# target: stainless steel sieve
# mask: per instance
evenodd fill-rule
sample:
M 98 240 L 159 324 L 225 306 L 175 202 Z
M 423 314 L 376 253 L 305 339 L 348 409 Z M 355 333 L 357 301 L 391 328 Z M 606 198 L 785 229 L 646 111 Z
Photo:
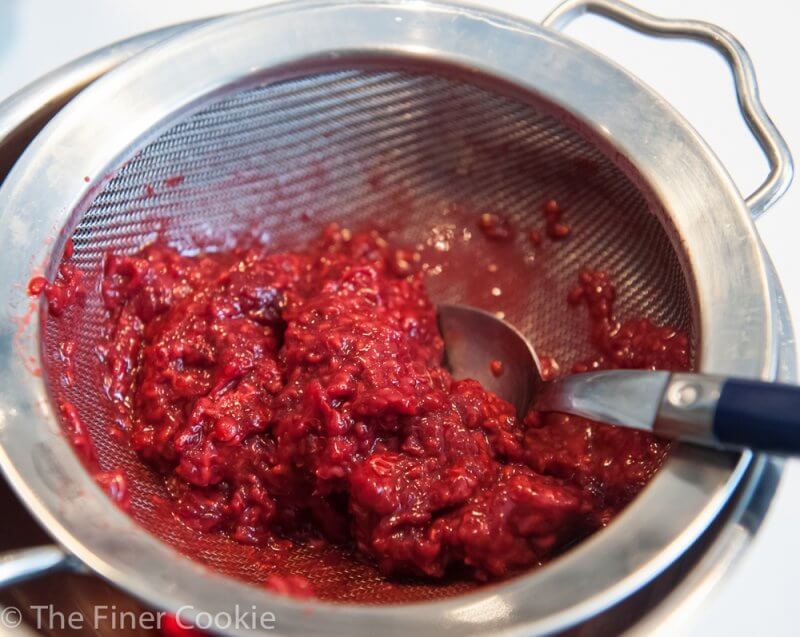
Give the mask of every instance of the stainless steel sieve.
M 779 362 L 775 291 L 746 207 L 716 159 L 677 113 L 625 72 L 553 31 L 479 10 L 428 3 L 304 3 L 282 5 L 210 22 L 146 51 L 102 78 L 70 103 L 30 145 L 0 189 L 0 209 L 9 232 L 0 261 L 5 280 L 19 284 L 0 296 L 21 317 L 28 307 L 23 284 L 40 264 L 52 275 L 67 235 L 74 231 L 77 261 L 90 282 L 96 281 L 105 250 L 132 251 L 159 231 L 183 246 L 200 240 L 212 246 L 253 227 L 272 245 L 295 243 L 332 218 L 354 225 L 401 216 L 405 221 L 404 240 L 423 243 L 452 226 L 458 209 L 500 210 L 522 225 L 543 198 L 557 197 L 574 212 L 574 237 L 557 259 L 541 260 L 504 310 L 509 318 L 564 360 L 581 353 L 580 329 L 564 320 L 562 301 L 580 266 L 602 261 L 620 285 L 620 311 L 682 326 L 695 337 L 696 365 L 704 371 L 772 378 Z M 105 432 L 107 409 L 98 395 L 94 351 L 103 311 L 92 296 L 81 316 L 65 325 L 44 320 L 25 333 L 4 329 L 0 435 L 2 465 L 18 492 L 62 544 L 89 567 L 156 606 L 218 613 L 252 605 L 277 613 L 279 630 L 287 634 L 365 632 L 379 622 L 385 633 L 539 632 L 565 628 L 625 597 L 674 561 L 708 526 L 744 477 L 760 470 L 763 461 L 681 447 L 649 487 L 613 525 L 544 569 L 500 585 L 470 591 L 420 585 L 390 589 L 363 567 L 346 573 L 322 572 L 300 554 L 295 565 L 335 591 L 346 580 L 350 604 L 302 603 L 270 595 L 238 580 L 259 580 L 258 552 L 210 538 L 198 551 L 173 521 L 161 519 L 146 503 L 161 485 Z M 547 21 L 554 25 L 581 8 L 595 9 L 642 30 L 694 37 L 721 47 L 734 66 L 742 108 L 773 166 L 770 177 L 748 202 L 759 213 L 787 187 L 791 171 L 787 150 L 758 103 L 749 59 L 731 37 L 710 25 L 660 22 L 615 2 L 566 5 Z M 102 496 L 63 439 L 51 405 L 62 395 L 77 405 L 91 429 L 103 466 L 123 465 L 137 484 L 131 520 Z M 78 383 L 68 391 L 24 371 L 30 356 L 38 364 L 53 358 L 60 337 L 79 335 Z M 468 277 L 431 278 L 431 295 L 440 302 L 469 300 Z M 50 552 L 41 566 L 60 563 L 63 554 Z M 379 598 L 385 605 L 366 606 L 362 597 Z M 179 556 L 192 550 L 205 566 Z M 158 186 L 154 196 L 143 196 L 145 185 Z

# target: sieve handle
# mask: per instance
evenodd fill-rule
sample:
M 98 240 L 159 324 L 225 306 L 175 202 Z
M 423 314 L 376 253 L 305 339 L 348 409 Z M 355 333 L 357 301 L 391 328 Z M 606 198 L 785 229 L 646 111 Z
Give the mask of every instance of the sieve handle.
M 747 52 L 738 40 L 727 31 L 715 25 L 703 21 L 665 19 L 640 10 L 619 0 L 567 0 L 558 6 L 543 20 L 542 25 L 555 30 L 562 30 L 575 19 L 587 13 L 604 17 L 641 33 L 654 36 L 692 40 L 709 46 L 721 54 L 731 68 L 740 110 L 749 128 L 766 157 L 770 169 L 767 178 L 755 191 L 746 198 L 746 203 L 754 219 L 758 218 L 782 196 L 791 183 L 793 174 L 793 161 L 786 142 L 769 117 L 760 99 L 759 90 L 752 62 Z
M 55 545 L 8 551 L 0 554 L 0 589 L 23 581 L 41 576 L 51 572 L 74 568 L 77 563 L 74 558 Z

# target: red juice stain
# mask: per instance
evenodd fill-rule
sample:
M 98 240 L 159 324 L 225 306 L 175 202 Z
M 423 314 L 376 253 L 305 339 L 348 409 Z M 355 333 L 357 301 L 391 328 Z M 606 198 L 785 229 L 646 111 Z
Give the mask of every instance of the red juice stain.
M 152 185 L 148 183 L 147 183 L 143 186 L 144 192 L 145 199 L 146 198 L 151 198 L 155 196 L 156 192 Z
M 177 176 L 172 176 L 168 178 L 164 181 L 165 186 L 169 188 L 177 187 L 184 182 L 186 176 L 180 175 L 175 175 Z
M 83 179 L 85 183 L 89 183 L 90 181 L 90 177 L 85 175 Z
M 14 351 L 19 357 L 27 371 L 35 376 L 41 376 L 41 370 L 36 364 L 36 360 L 25 355 L 26 346 L 25 341 L 28 330 L 33 318 L 37 314 L 38 304 L 36 301 L 31 301 L 28 306 L 24 314 L 17 316 L 13 316 L 9 317 L 16 327 L 12 341 L 12 346 Z M 34 288 L 39 287 L 35 283 Z
M 36 364 L 37 360 L 34 356 L 29 356 L 25 365 L 26 369 L 34 376 L 39 377 L 41 376 L 41 370 Z

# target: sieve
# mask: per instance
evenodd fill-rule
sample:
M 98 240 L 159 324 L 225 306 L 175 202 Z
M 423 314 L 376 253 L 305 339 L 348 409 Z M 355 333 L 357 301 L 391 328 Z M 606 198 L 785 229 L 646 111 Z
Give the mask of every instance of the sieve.
M 24 284 L 36 267 L 52 275 L 67 236 L 74 232 L 77 264 L 94 281 L 105 250 L 132 251 L 159 232 L 185 248 L 202 241 L 212 246 L 253 227 L 274 246 L 296 243 L 328 219 L 358 225 L 376 214 L 403 217 L 409 242 L 428 239 L 413 232 L 445 231 L 459 213 L 447 204 L 461 201 L 467 209 L 501 208 L 513 221 L 522 222 L 542 198 L 557 197 L 575 212 L 573 240 L 558 259 L 544 260 L 507 311 L 508 318 L 564 359 L 580 354 L 579 330 L 565 324 L 560 300 L 584 263 L 602 260 L 620 285 L 620 311 L 678 325 L 695 337 L 696 366 L 703 371 L 771 378 L 777 362 L 776 320 L 766 263 L 744 203 L 718 162 L 684 121 L 662 100 L 614 65 L 554 32 L 507 17 L 456 6 L 422 3 L 288 4 L 213 21 L 152 48 L 103 77 L 67 106 L 30 145 L 0 190 L 3 219 L 10 233 L 1 261 L 5 280 L 19 285 L 1 293 L 6 306 L 25 315 Z M 297 555 L 298 573 L 306 569 L 323 589 L 349 591 L 351 605 L 278 598 L 239 580 L 258 580 L 258 555 L 213 539 L 199 547 L 145 504 L 158 486 L 106 436 L 91 344 L 98 338 L 99 305 L 90 298 L 81 315 L 65 326 L 42 320 L 20 336 L 3 327 L 2 463 L 8 477 L 28 505 L 68 551 L 94 570 L 157 607 L 228 614 L 234 604 L 273 611 L 283 634 L 362 633 L 378 625 L 387 633 L 541 632 L 563 628 L 608 607 L 662 571 L 702 533 L 757 459 L 680 447 L 650 486 L 613 525 L 541 570 L 505 583 L 475 590 L 415 584 L 386 585 L 357 564 L 347 573 L 320 570 L 309 556 Z M 48 378 L 32 377 L 24 367 L 31 355 L 38 364 L 52 358 L 63 329 L 81 335 L 73 399 L 92 430 L 102 465 L 123 464 L 140 486 L 129 518 L 102 496 L 65 442 L 51 406 L 62 391 Z M 715 41 L 734 63 L 742 107 L 773 165 L 769 179 L 747 202 L 759 214 L 788 186 L 790 162 L 784 145 L 757 102 L 749 60 L 735 42 L 716 28 L 696 23 L 663 23 L 613 2 L 587 5 L 640 29 Z M 469 301 L 468 277 L 430 281 L 435 301 Z M 178 174 L 183 182 L 143 199 L 144 184 L 162 184 Z M 572 3 L 550 18 L 554 25 L 586 5 Z M 35 554 L 42 568 L 61 562 L 61 553 Z M 204 565 L 180 556 L 191 551 Z

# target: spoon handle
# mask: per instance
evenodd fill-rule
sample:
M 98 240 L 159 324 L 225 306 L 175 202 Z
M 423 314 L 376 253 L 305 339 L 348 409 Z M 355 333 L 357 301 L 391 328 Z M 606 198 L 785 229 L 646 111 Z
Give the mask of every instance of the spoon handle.
M 535 402 L 536 409 L 543 411 L 557 411 L 579 415 L 604 422 L 651 431 L 660 436 L 685 440 L 709 446 L 739 448 L 744 447 L 781 454 L 800 455 L 800 387 L 711 375 L 630 370 L 611 370 L 571 375 L 545 383 Z
M 674 374 L 670 380 L 654 428 L 656 432 L 674 423 L 675 416 L 680 414 L 686 403 L 707 401 L 711 409 L 708 414 L 711 427 L 703 432 L 709 441 L 724 446 L 745 447 L 782 454 L 793 455 L 800 454 L 800 387 L 744 379 L 707 377 L 696 375 Z M 699 385 L 698 380 L 711 384 L 718 383 L 718 390 L 710 394 L 695 390 Z

